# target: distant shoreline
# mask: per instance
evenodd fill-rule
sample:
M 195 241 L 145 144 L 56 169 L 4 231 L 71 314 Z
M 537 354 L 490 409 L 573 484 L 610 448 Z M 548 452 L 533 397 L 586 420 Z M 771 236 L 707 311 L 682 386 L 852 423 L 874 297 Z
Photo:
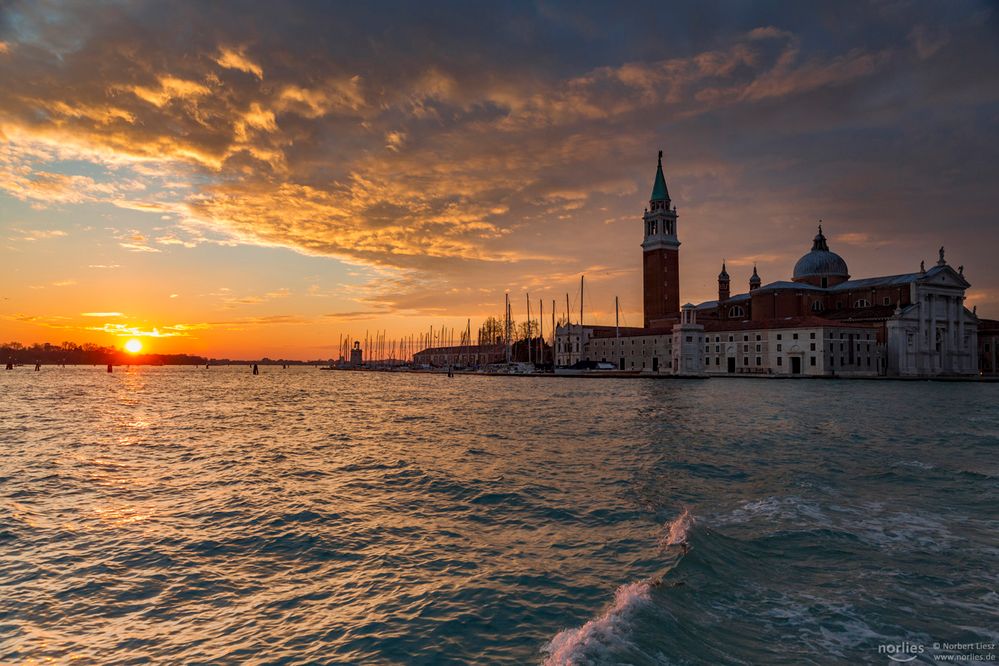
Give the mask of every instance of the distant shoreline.
M 919 377 L 875 376 L 832 376 L 733 374 L 694 376 L 618 372 L 569 374 L 484 372 L 453 370 L 453 376 L 509 377 L 514 378 L 594 379 L 681 380 L 685 381 L 711 379 L 734 380 L 797 380 L 926 382 L 999 383 L 999 377 L 976 376 L 972 377 L 955 376 Z M 447 375 L 447 368 L 394 370 L 374 368 L 332 368 L 325 362 L 290 361 L 286 362 L 238 361 L 216 362 L 208 361 L 209 367 L 251 367 L 256 365 L 268 368 L 307 367 L 345 372 L 355 372 L 389 374 L 404 374 Z M 112 367 L 132 367 L 143 368 L 166 367 L 201 367 L 206 364 L 178 363 L 114 363 Z M 43 363 L 42 367 L 82 367 L 105 368 L 107 363 Z M 16 363 L 15 368 L 34 372 L 35 363 Z

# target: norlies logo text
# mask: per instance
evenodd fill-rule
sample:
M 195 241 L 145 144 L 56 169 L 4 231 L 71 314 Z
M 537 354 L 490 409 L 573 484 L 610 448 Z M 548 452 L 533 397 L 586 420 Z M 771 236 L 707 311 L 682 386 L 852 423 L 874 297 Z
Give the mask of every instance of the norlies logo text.
M 915 660 L 918 656 L 926 651 L 923 645 L 904 641 L 899 644 L 883 644 L 878 646 L 878 653 L 887 655 L 892 660 L 898 662 L 909 662 Z

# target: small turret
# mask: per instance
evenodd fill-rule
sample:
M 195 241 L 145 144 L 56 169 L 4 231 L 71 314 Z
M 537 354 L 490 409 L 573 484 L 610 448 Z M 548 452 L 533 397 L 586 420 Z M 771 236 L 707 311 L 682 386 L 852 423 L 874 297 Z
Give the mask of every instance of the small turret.
M 723 260 L 722 268 L 718 278 L 718 299 L 720 303 L 730 298 L 730 278 L 727 272 L 725 263 Z
M 757 268 L 754 263 L 753 273 L 749 281 L 749 290 L 752 291 L 759 288 L 761 285 L 761 279 L 757 272 Z

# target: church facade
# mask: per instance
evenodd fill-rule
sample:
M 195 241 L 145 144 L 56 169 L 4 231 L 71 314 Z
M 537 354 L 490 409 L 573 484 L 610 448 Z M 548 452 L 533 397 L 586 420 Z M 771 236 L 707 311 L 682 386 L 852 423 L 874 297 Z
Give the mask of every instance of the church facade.
M 960 265 L 956 270 L 947 263 L 942 246 L 935 266 L 904 274 L 853 279 L 844 258 L 832 251 L 820 225 L 809 250 L 795 264 L 790 279 L 764 283 L 755 266 L 744 292 L 732 294 L 731 279 L 723 262 L 718 279 L 718 299 L 680 307 L 678 215 L 668 193 L 660 152 L 649 205 L 643 217 L 643 328 L 631 328 L 566 324 L 556 329 L 556 365 L 567 367 L 584 360 L 612 363 L 622 371 L 695 376 L 727 375 L 866 376 L 931 377 L 978 375 L 980 371 L 978 331 L 983 322 L 963 305 L 969 284 Z

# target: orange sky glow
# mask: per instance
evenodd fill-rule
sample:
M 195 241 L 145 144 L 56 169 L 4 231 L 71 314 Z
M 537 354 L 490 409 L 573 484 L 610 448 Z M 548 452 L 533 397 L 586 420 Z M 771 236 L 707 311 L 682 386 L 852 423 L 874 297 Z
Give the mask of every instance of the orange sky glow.
M 247 14 L 224 3 L 166 9 L 141 3 L 92 10 L 73 5 L 13 3 L 0 21 L 0 342 L 93 342 L 121 347 L 132 338 L 153 354 L 181 352 L 219 357 L 330 358 L 342 335 L 357 339 L 384 329 L 391 339 L 500 315 L 508 291 L 517 321 L 525 319 L 525 296 L 564 317 L 567 293 L 576 320 L 579 276 L 586 274 L 586 320 L 612 324 L 617 295 L 624 324 L 641 324 L 641 216 L 648 199 L 659 148 L 679 220 L 682 300 L 696 303 L 716 297 L 716 275 L 724 258 L 738 294 L 757 265 L 764 282 L 787 279 L 795 260 L 809 249 L 818 219 L 855 277 L 912 272 L 942 244 L 972 284 L 967 304 L 986 316 L 999 316 L 999 229 L 993 220 L 999 204 L 999 52 L 994 11 L 977 2 L 915 11 L 884 6 L 859 29 L 832 9 L 704 17 L 690 8 L 657 18 L 581 6 L 570 12 L 540 5 L 509 7 L 493 20 L 456 12 L 402 10 L 394 17 L 358 5 L 330 17 L 265 6 Z

